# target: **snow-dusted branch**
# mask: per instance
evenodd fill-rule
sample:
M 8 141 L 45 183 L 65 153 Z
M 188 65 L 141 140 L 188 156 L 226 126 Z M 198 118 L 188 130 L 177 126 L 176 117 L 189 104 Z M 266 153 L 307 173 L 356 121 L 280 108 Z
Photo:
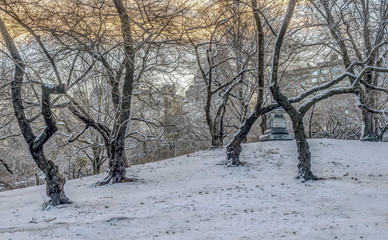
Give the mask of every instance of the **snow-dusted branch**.
M 83 109 L 81 105 L 73 98 L 70 96 L 66 94 L 66 97 L 72 102 L 67 105 L 69 109 L 76 117 L 87 125 L 92 127 L 99 132 L 107 142 L 111 134 L 111 132 L 109 128 L 103 124 L 96 122 L 93 117 L 90 116 L 85 109 Z
M 4 160 L 0 159 L 0 161 L 6 169 L 10 174 L 13 174 L 13 170 L 11 170 L 11 168 L 9 166 Z
M 351 87 L 342 87 L 334 88 L 316 95 L 305 102 L 300 106 L 299 111 L 303 116 L 312 106 L 318 102 L 328 98 L 334 95 L 344 94 L 349 93 L 358 93 L 358 89 L 357 91 L 354 87 L 350 86 Z
M 55 73 L 59 85 L 63 84 L 62 83 L 61 77 L 58 69 L 54 59 L 49 52 L 46 47 L 43 43 L 40 36 L 36 34 L 36 33 L 30 26 L 20 19 L 18 15 L 13 12 L 6 9 L 0 6 L 0 10 L 4 12 L 11 17 L 29 32 L 35 39 L 44 53 L 48 60 L 49 60 L 52 67 Z
M 43 115 L 46 126 L 43 132 L 35 138 L 32 144 L 32 149 L 35 151 L 42 148 L 45 143 L 49 140 L 54 133 L 58 130 L 55 119 L 51 110 L 50 95 L 55 94 L 65 94 L 66 92 L 66 86 L 63 84 L 58 85 L 46 84 L 42 84 L 42 115 Z

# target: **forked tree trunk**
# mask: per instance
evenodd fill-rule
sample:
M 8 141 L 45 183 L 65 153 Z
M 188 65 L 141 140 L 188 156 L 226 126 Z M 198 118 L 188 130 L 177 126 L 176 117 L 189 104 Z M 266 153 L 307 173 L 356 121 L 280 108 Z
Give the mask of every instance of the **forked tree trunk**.
M 7 48 L 15 63 L 15 69 L 14 78 L 11 85 L 12 99 L 13 106 L 16 118 L 21 131 L 29 147 L 29 150 L 34 160 L 38 166 L 46 175 L 46 192 L 51 200 L 49 204 L 55 205 L 72 203 L 66 196 L 64 190 L 65 178 L 60 174 L 57 166 L 51 161 L 46 159 L 43 150 L 44 145 L 53 135 L 57 130 L 55 119 L 51 111 L 50 96 L 52 94 L 60 94 L 65 93 L 66 89 L 64 84 L 56 85 L 42 84 L 42 113 L 46 126 L 41 134 L 37 136 L 35 136 L 29 121 L 25 115 L 22 100 L 21 89 L 24 76 L 25 65 L 15 45 L 13 40 L 9 34 L 4 23 L 0 17 L 0 30 Z
M 311 173 L 311 155 L 304 128 L 303 118 L 306 113 L 308 108 L 302 111 L 298 111 L 291 103 L 285 95 L 281 92 L 278 81 L 278 71 L 280 56 L 281 49 L 286 32 L 287 29 L 293 14 L 293 12 L 297 2 L 297 0 L 290 0 L 285 17 L 283 21 L 283 24 L 277 36 L 275 43 L 273 57 L 270 89 L 272 94 L 274 98 L 283 108 L 287 113 L 290 117 L 292 122 L 296 141 L 297 145 L 298 157 L 298 167 L 299 171 L 298 176 L 305 180 L 314 180 L 319 179 Z
M 208 126 L 211 139 L 211 145 L 210 149 L 215 149 L 220 148 L 223 146 L 224 134 L 224 123 L 223 119 L 225 112 L 225 105 L 218 106 L 218 110 L 214 119 L 215 120 L 212 119 L 211 114 L 211 99 L 212 99 L 211 95 L 210 90 L 208 90 L 208 94 L 206 102 L 205 109 L 204 107 L 206 121 Z
M 112 93 L 112 97 L 121 100 L 115 104 L 121 110 L 117 112 L 117 118 L 112 132 L 111 133 L 111 138 L 109 143 L 107 143 L 109 162 L 109 174 L 105 179 L 97 183 L 97 185 L 102 185 L 110 183 L 119 183 L 121 182 L 136 181 L 125 177 L 126 171 L 125 167 L 127 163 L 124 150 L 125 144 L 125 137 L 128 124 L 131 114 L 131 102 L 134 82 L 135 60 L 135 51 L 131 28 L 131 20 L 128 14 L 125 6 L 123 0 L 113 0 L 114 5 L 119 16 L 123 40 L 124 54 L 124 71 L 125 69 L 124 82 L 122 86 L 121 96 L 118 90 Z M 118 82 L 121 79 L 117 79 Z
M 68 204 L 72 203 L 67 197 L 65 193 L 64 186 L 66 182 L 65 178 L 60 174 L 58 167 L 51 160 L 47 160 L 44 154 L 43 150 L 36 151 L 30 148 L 31 154 L 35 162 L 38 166 L 45 174 L 46 186 L 46 194 L 52 200 L 47 204 L 51 204 L 54 206 L 62 204 Z
M 116 139 L 112 140 L 111 142 L 107 144 L 109 163 L 109 169 L 108 176 L 104 180 L 100 181 L 95 185 L 100 186 L 110 184 L 120 183 L 127 182 L 134 182 L 138 179 L 130 178 L 126 177 L 126 169 L 127 163 L 125 153 L 125 149 L 124 138 L 122 134 L 119 134 Z M 123 133 L 125 133 L 126 124 L 122 129 Z

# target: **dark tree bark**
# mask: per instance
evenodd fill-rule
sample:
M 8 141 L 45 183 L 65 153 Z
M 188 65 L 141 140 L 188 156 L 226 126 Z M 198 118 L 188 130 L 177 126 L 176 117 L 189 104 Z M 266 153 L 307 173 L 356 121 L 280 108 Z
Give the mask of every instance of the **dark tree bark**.
M 257 36 L 257 64 L 258 68 L 257 73 L 257 78 L 258 86 L 257 90 L 258 96 L 256 100 L 255 107 L 253 111 L 245 120 L 242 124 L 240 128 L 231 141 L 227 147 L 227 158 L 225 164 L 229 166 L 236 166 L 240 165 L 240 159 L 239 159 L 242 148 L 241 145 L 247 137 L 250 130 L 257 119 L 263 114 L 265 114 L 265 111 L 262 111 L 262 105 L 264 101 L 264 34 L 263 30 L 262 23 L 257 7 L 257 0 L 252 0 L 252 8 L 256 26 Z
M 130 120 L 131 104 L 134 80 L 135 62 L 135 56 L 134 41 L 132 37 L 131 22 L 129 16 L 122 0 L 113 0 L 116 10 L 119 15 L 123 40 L 124 50 L 124 71 L 125 69 L 123 89 L 121 93 L 117 90 L 112 92 L 112 99 L 120 99 L 117 120 L 115 124 L 110 138 L 107 144 L 109 163 L 109 173 L 106 178 L 98 183 L 98 185 L 103 185 L 109 183 L 117 183 L 130 181 L 134 180 L 126 177 L 126 172 L 125 168 L 126 164 L 125 151 L 125 137 L 129 120 Z
M 294 132 L 295 137 L 297 145 L 298 155 L 298 167 L 299 171 L 298 174 L 299 178 L 306 180 L 315 180 L 319 179 L 311 172 L 311 154 L 307 140 L 307 138 L 305 134 L 303 120 L 303 116 L 293 116 L 292 121 Z
M 280 90 L 278 82 L 278 69 L 281 49 L 286 32 L 287 29 L 292 17 L 297 0 L 290 0 L 285 17 L 276 39 L 274 47 L 272 67 L 271 82 L 270 89 L 274 98 L 283 109 L 287 112 L 291 119 L 293 126 L 298 152 L 298 161 L 299 159 L 298 167 L 299 171 L 298 173 L 298 177 L 307 180 L 314 180 L 318 179 L 311 171 L 311 155 L 304 128 L 303 119 L 304 115 L 307 111 L 299 111 L 291 104 L 289 100 Z
M 308 124 L 308 138 L 312 138 L 312 127 L 314 114 L 315 108 L 315 104 L 314 104 L 311 110 L 311 111 Z
M 254 114 L 251 114 L 251 115 L 247 117 L 242 125 L 238 131 L 234 136 L 232 140 L 228 145 L 226 155 L 227 153 L 227 158 L 224 164 L 228 166 L 238 166 L 241 164 L 240 159 L 240 154 L 242 150 L 242 148 L 241 144 L 243 143 L 255 121 L 257 120 L 258 116 Z
M 361 10 L 362 10 L 361 14 L 363 18 L 363 24 L 362 28 L 363 36 L 364 47 L 366 51 L 365 54 L 366 56 L 371 55 L 368 61 L 368 65 L 372 66 L 375 65 L 377 53 L 376 51 L 372 52 L 373 46 L 372 48 L 371 31 L 369 25 L 370 16 L 369 3 L 368 1 L 360 1 L 361 5 Z M 377 141 L 377 134 L 375 131 L 375 121 L 374 114 L 368 111 L 366 113 L 363 108 L 362 110 L 363 126 L 363 130 L 361 140 L 366 141 Z M 365 103 L 368 107 L 375 108 L 375 96 L 373 91 L 367 88 L 365 91 L 365 97 L 366 95 Z M 369 84 L 376 85 L 373 81 L 373 73 L 374 72 L 370 71 L 365 74 L 364 81 Z M 377 43 L 380 41 L 376 38 Z M 378 33 L 376 37 L 379 38 Z M 387 21 L 387 19 L 384 20 Z
M 267 117 L 264 113 L 261 117 L 261 121 L 260 126 L 261 135 L 264 135 L 266 130 L 267 130 L 268 126 L 267 125 Z
M 50 94 L 60 94 L 65 93 L 66 90 L 65 85 L 54 85 L 42 84 L 42 113 L 46 126 L 43 133 L 37 136 L 35 136 L 28 120 L 25 115 L 22 100 L 21 91 L 24 74 L 25 65 L 15 45 L 13 40 L 8 32 L 4 23 L 0 17 L 0 30 L 7 47 L 7 48 L 15 63 L 15 68 L 14 79 L 12 82 L 12 99 L 15 115 L 22 133 L 29 147 L 29 150 L 35 162 L 41 170 L 45 173 L 46 179 L 46 192 L 52 201 L 48 202 L 53 205 L 66 204 L 73 203 L 65 196 L 64 186 L 66 182 L 64 177 L 60 173 L 57 166 L 51 160 L 47 160 L 43 151 L 43 146 L 52 136 L 57 130 L 55 119 L 51 111 L 50 98 Z
M 362 109 L 362 119 L 363 123 L 361 139 L 363 141 L 375 141 L 379 139 L 376 137 L 374 122 L 374 118 L 373 116 L 374 114 L 369 111 L 365 109 Z
M 205 120 L 209 130 L 211 142 L 211 149 L 219 148 L 223 146 L 226 135 L 224 118 L 227 110 L 227 105 L 230 98 L 235 87 L 242 83 L 246 73 L 250 71 L 248 68 L 250 61 L 250 53 L 244 53 L 239 49 L 243 37 L 233 35 L 232 29 L 239 31 L 240 16 L 239 9 L 239 1 L 231 2 L 220 11 L 218 17 L 207 26 L 199 27 L 195 27 L 186 31 L 187 36 L 194 49 L 199 72 L 205 86 L 204 91 L 205 98 L 204 105 Z M 204 45 L 203 38 L 197 45 L 188 33 L 194 28 L 196 35 L 201 27 L 208 30 L 210 26 L 214 27 L 209 37 L 208 41 Z M 199 47 L 206 45 L 206 60 L 203 60 L 199 53 Z M 232 54 L 224 53 L 226 49 L 225 45 L 236 51 Z M 248 55 L 243 59 L 241 55 Z M 232 37 L 232 44 L 229 42 Z M 227 42 L 224 38 L 228 38 Z
M 211 145 L 212 143 L 211 149 L 214 149 L 222 147 L 223 145 L 224 140 L 224 136 L 223 131 L 221 131 L 213 135 L 212 136 Z

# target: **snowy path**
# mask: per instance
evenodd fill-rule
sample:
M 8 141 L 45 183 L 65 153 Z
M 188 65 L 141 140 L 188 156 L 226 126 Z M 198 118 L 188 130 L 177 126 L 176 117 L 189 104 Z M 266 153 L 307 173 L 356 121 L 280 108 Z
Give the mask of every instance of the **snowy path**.
M 225 149 L 214 151 L 205 151 L 164 161 L 131 167 L 127 173 L 134 175 L 143 180 L 137 183 L 119 184 L 95 188 L 89 186 L 104 176 L 97 176 L 69 181 L 66 187 L 67 194 L 74 204 L 43 211 L 40 206 L 46 198 L 44 186 L 21 189 L 0 193 L 0 239 L 198 239 L 359 239 L 384 240 L 388 239 L 388 143 L 363 143 L 356 141 L 312 140 L 313 173 L 328 180 L 302 183 L 294 178 L 297 172 L 295 142 L 269 142 L 248 144 L 243 147 L 242 159 L 247 165 L 236 168 L 229 168 L 218 165 L 225 157 Z

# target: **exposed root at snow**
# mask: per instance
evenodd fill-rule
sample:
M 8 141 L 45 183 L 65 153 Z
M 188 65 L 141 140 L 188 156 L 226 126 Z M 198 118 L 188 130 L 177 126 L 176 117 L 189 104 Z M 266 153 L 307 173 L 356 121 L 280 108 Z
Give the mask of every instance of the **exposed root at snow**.
M 45 210 L 49 210 L 52 207 L 54 207 L 66 204 L 72 204 L 73 202 L 67 198 L 63 199 L 60 199 L 62 200 L 58 203 L 56 203 L 51 200 L 48 201 L 42 204 L 42 208 Z
M 241 162 L 239 160 L 227 159 L 226 159 L 223 164 L 224 165 L 226 165 L 228 167 L 237 167 L 241 165 Z
M 221 164 L 217 164 L 220 165 L 224 165 L 228 167 L 236 167 L 243 166 L 247 163 L 245 162 L 243 162 L 238 160 L 234 160 L 234 161 L 231 159 L 227 159 Z
M 308 181 L 324 180 L 323 178 L 319 178 L 312 173 L 313 172 L 309 171 L 306 173 L 305 171 L 301 171 L 298 178 L 301 179 L 302 179 L 302 183 Z
M 119 179 L 112 176 L 109 176 L 103 180 L 100 181 L 95 184 L 94 186 L 101 186 L 106 185 L 120 183 L 133 182 L 137 182 L 140 180 L 136 178 L 133 178 L 123 177 L 119 178 Z

